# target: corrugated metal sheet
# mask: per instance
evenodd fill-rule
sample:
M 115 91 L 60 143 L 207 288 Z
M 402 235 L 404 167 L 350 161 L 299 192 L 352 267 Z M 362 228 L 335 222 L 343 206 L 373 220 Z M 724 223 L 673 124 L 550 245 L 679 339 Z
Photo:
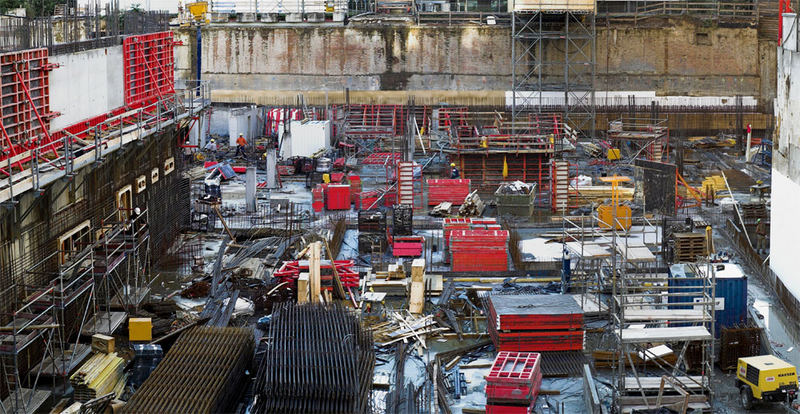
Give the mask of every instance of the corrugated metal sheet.
M 747 317 L 747 278 L 740 267 L 735 264 L 726 263 L 718 265 L 724 267 L 715 271 L 716 279 L 716 287 L 715 291 L 716 301 L 716 315 L 715 333 L 719 337 L 720 328 L 745 324 Z M 685 264 L 675 264 L 670 267 L 669 286 L 683 287 L 700 286 L 700 281 L 693 272 L 691 267 Z M 684 303 L 698 301 L 699 297 L 684 296 L 686 297 L 670 297 L 669 303 Z M 702 266 L 701 271 L 706 269 Z M 683 306 L 679 308 L 687 308 Z

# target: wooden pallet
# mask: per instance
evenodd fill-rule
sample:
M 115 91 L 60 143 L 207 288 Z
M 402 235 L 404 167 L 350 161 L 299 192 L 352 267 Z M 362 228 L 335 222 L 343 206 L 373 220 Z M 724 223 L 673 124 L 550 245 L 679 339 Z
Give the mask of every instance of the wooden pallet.
M 673 233 L 673 240 L 675 241 L 674 254 L 674 263 L 691 263 L 696 262 L 698 256 L 702 257 L 707 256 L 707 243 L 704 233 Z

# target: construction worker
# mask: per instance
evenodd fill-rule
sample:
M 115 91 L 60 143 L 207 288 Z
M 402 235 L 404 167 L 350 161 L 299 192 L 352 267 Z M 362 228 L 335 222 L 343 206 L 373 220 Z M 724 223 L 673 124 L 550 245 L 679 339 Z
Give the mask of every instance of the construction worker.
M 237 157 L 241 154 L 242 158 L 246 156 L 246 148 L 247 142 L 243 135 L 240 132 L 239 136 L 236 141 L 237 147 L 235 155 Z
M 204 151 L 205 151 L 209 154 L 209 158 L 214 159 L 216 159 L 217 150 L 218 150 L 217 144 L 216 144 L 214 139 L 211 139 L 204 147 Z
M 450 178 L 453 179 L 459 179 L 460 177 L 460 172 L 456 166 L 455 162 L 450 164 L 451 170 Z
M 195 147 L 191 145 L 189 140 L 186 140 L 183 147 L 183 152 L 185 161 L 187 164 L 191 162 L 194 158 Z
M 488 137 L 486 136 L 482 136 L 480 140 L 480 147 L 486 149 L 488 148 Z
M 763 223 L 761 219 L 757 219 L 756 224 L 756 231 L 757 241 L 756 248 L 758 254 L 762 254 L 762 250 L 766 254 L 767 244 L 767 229 L 765 223 Z

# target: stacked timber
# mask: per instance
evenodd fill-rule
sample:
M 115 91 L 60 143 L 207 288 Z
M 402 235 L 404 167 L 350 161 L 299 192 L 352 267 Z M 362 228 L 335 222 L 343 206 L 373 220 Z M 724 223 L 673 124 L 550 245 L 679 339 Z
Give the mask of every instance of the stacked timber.
M 674 252 L 673 263 L 692 263 L 697 262 L 698 257 L 704 257 L 708 255 L 706 237 L 705 233 L 673 233 L 674 247 Z
M 577 205 L 581 206 L 595 204 L 600 204 L 612 198 L 612 186 L 579 186 L 570 189 L 575 192 L 574 195 Z M 624 187 L 619 187 L 618 190 L 619 196 L 621 201 L 629 201 L 633 200 L 634 192 L 634 188 Z
M 583 311 L 570 295 L 491 295 L 488 300 L 489 315 L 487 320 L 488 330 L 497 350 L 502 351 L 525 352 L 567 351 L 579 351 L 583 349 Z
M 123 373 L 126 361 L 115 353 L 96 353 L 85 362 L 78 371 L 73 374 L 70 378 L 70 383 L 74 390 L 74 397 L 76 401 L 83 403 L 112 392 L 118 397 L 122 394 L 127 378 Z
M 477 190 L 470 192 L 465 198 L 459 210 L 459 215 L 463 217 L 478 216 L 478 217 L 482 215 L 485 208 L 485 203 L 481 199 L 477 193 Z

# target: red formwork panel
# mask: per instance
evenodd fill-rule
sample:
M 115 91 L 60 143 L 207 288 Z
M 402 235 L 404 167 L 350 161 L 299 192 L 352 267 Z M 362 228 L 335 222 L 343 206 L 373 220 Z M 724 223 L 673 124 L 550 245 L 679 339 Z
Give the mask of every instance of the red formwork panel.
M 466 197 L 470 192 L 470 179 L 428 179 L 427 182 L 428 205 L 437 205 L 443 202 L 450 202 L 456 205 L 461 205 Z
M 521 400 L 529 402 L 534 390 L 537 377 L 541 375 L 541 355 L 537 353 L 500 351 L 495 359 L 486 378 L 487 384 L 486 393 L 487 399 L 498 400 Z
M 452 230 L 449 237 L 449 247 L 451 254 L 452 270 L 462 272 L 475 272 L 508 271 L 508 263 L 507 245 L 509 236 L 509 232 L 505 230 Z
M 299 261 L 287 261 L 283 263 L 279 270 L 275 271 L 273 276 L 283 282 L 288 282 L 291 287 L 296 286 L 296 281 L 299 277 L 300 273 L 307 273 L 309 270 L 309 260 L 301 260 Z M 345 288 L 359 287 L 359 274 L 351 269 L 354 264 L 353 260 L 334 260 L 337 272 L 342 283 Z M 323 283 L 322 289 L 332 290 L 332 286 L 333 274 L 330 260 L 321 260 L 320 269 L 321 274 L 320 278 Z
M 324 205 L 324 188 L 320 185 L 316 185 L 312 190 L 312 209 L 316 212 L 322 212 Z
M 579 330 L 569 331 L 522 331 L 498 332 L 491 324 L 488 329 L 491 338 L 497 350 L 502 351 L 525 352 L 575 351 L 583 350 L 584 332 Z
M 159 32 L 143 35 L 137 35 L 126 37 L 123 42 L 125 103 L 130 106 L 147 101 L 154 101 L 158 98 L 174 93 L 174 61 L 173 48 L 175 43 L 172 32 Z
M 533 414 L 534 405 L 533 404 L 525 406 L 509 405 L 488 403 L 485 407 L 485 414 Z
M 326 194 L 326 209 L 331 210 L 349 210 L 351 204 L 350 185 L 331 184 L 327 187 Z
M 393 257 L 420 257 L 422 254 L 424 243 L 424 238 L 421 236 L 395 236 L 391 238 Z
M 57 114 L 51 113 L 49 103 L 49 72 L 52 68 L 49 64 L 47 49 L 35 49 L 23 51 L 0 54 L 0 119 L 3 129 L 0 145 L 3 157 L 15 156 L 35 147 L 48 143 L 51 118 Z

